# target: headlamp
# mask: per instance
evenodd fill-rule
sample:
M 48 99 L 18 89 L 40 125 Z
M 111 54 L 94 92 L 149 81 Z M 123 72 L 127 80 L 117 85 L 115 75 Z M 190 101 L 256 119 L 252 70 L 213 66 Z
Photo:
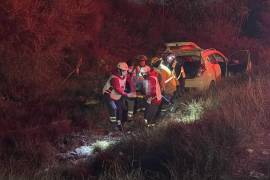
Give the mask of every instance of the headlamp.
M 167 56 L 167 62 L 169 63 L 173 63 L 171 62 L 175 59 L 175 55 L 171 55 Z

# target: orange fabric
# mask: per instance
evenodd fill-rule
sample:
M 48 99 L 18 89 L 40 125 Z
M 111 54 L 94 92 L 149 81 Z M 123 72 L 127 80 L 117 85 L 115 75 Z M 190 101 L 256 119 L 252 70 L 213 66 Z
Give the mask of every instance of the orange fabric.
M 177 80 L 175 78 L 172 72 L 168 70 L 168 68 L 163 65 L 164 66 L 161 66 L 160 70 L 162 79 L 161 84 L 161 88 L 163 89 L 161 89 L 164 93 L 169 95 L 173 95 L 176 90 L 177 84 Z M 167 84 L 166 82 L 165 84 L 166 80 L 168 80 Z M 173 78 L 170 77 L 172 77 L 173 75 Z M 170 79 L 172 80 L 169 80 Z

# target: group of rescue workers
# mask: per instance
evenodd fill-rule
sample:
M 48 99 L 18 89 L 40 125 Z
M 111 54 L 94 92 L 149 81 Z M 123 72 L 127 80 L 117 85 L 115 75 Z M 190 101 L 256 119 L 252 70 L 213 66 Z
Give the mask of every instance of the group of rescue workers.
M 110 122 L 113 123 L 118 130 L 122 130 L 124 123 L 128 121 L 128 118 L 132 118 L 135 113 L 144 109 L 144 122 L 146 126 L 154 126 L 155 120 L 159 113 L 162 105 L 169 105 L 169 107 L 173 108 L 174 100 L 179 94 L 183 93 L 184 88 L 185 72 L 181 63 L 177 62 L 176 57 L 172 52 L 162 54 L 162 57 L 152 57 L 150 66 L 147 65 L 147 57 L 144 55 L 140 55 L 136 57 L 135 61 L 126 63 L 127 62 L 119 62 L 104 86 L 103 91 L 104 98 L 109 110 L 110 118 Z

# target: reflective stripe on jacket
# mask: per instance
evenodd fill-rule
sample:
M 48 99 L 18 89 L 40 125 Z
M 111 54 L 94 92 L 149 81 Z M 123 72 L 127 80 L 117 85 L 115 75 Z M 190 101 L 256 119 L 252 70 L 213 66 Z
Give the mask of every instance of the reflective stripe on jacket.
M 151 68 L 147 65 L 146 65 L 143 67 L 137 66 L 136 69 L 136 77 L 139 78 L 143 78 L 143 73 L 148 72 L 149 72 Z
M 147 103 L 152 104 L 159 104 L 161 101 L 162 96 L 161 93 L 160 86 L 158 80 L 159 79 L 155 76 L 151 76 L 151 74 L 144 82 L 144 87 L 146 96 L 148 97 L 147 99 Z
M 177 85 L 177 81 L 172 71 L 166 66 L 162 64 L 160 64 L 159 69 L 160 69 L 162 78 L 161 85 L 164 89 L 162 90 L 166 93 L 165 94 L 173 95 L 173 94 L 176 90 Z
M 108 94 L 109 94 L 111 99 L 115 100 L 119 100 L 122 96 L 124 94 L 125 94 L 126 81 L 126 77 L 124 78 L 123 79 L 118 76 L 112 74 L 108 80 L 107 81 L 103 89 L 103 94 L 107 93 Z M 122 93 L 122 94 L 118 92 L 115 90 L 116 88 L 111 82 L 111 80 L 114 78 L 116 78 L 118 81 L 120 85 L 120 90 Z

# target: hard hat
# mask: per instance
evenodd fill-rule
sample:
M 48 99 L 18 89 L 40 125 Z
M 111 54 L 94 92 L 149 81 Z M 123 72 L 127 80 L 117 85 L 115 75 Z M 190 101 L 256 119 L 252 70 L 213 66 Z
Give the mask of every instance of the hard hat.
M 147 61 L 147 57 L 144 55 L 139 55 L 136 57 L 136 61 Z
M 117 68 L 122 70 L 127 71 L 128 70 L 128 66 L 127 63 L 123 62 L 119 62 L 117 65 Z
M 140 74 L 143 76 L 148 76 L 149 74 L 150 68 L 144 67 L 140 69 Z
M 170 65 L 176 58 L 174 54 L 169 54 L 166 58 L 166 60 Z

